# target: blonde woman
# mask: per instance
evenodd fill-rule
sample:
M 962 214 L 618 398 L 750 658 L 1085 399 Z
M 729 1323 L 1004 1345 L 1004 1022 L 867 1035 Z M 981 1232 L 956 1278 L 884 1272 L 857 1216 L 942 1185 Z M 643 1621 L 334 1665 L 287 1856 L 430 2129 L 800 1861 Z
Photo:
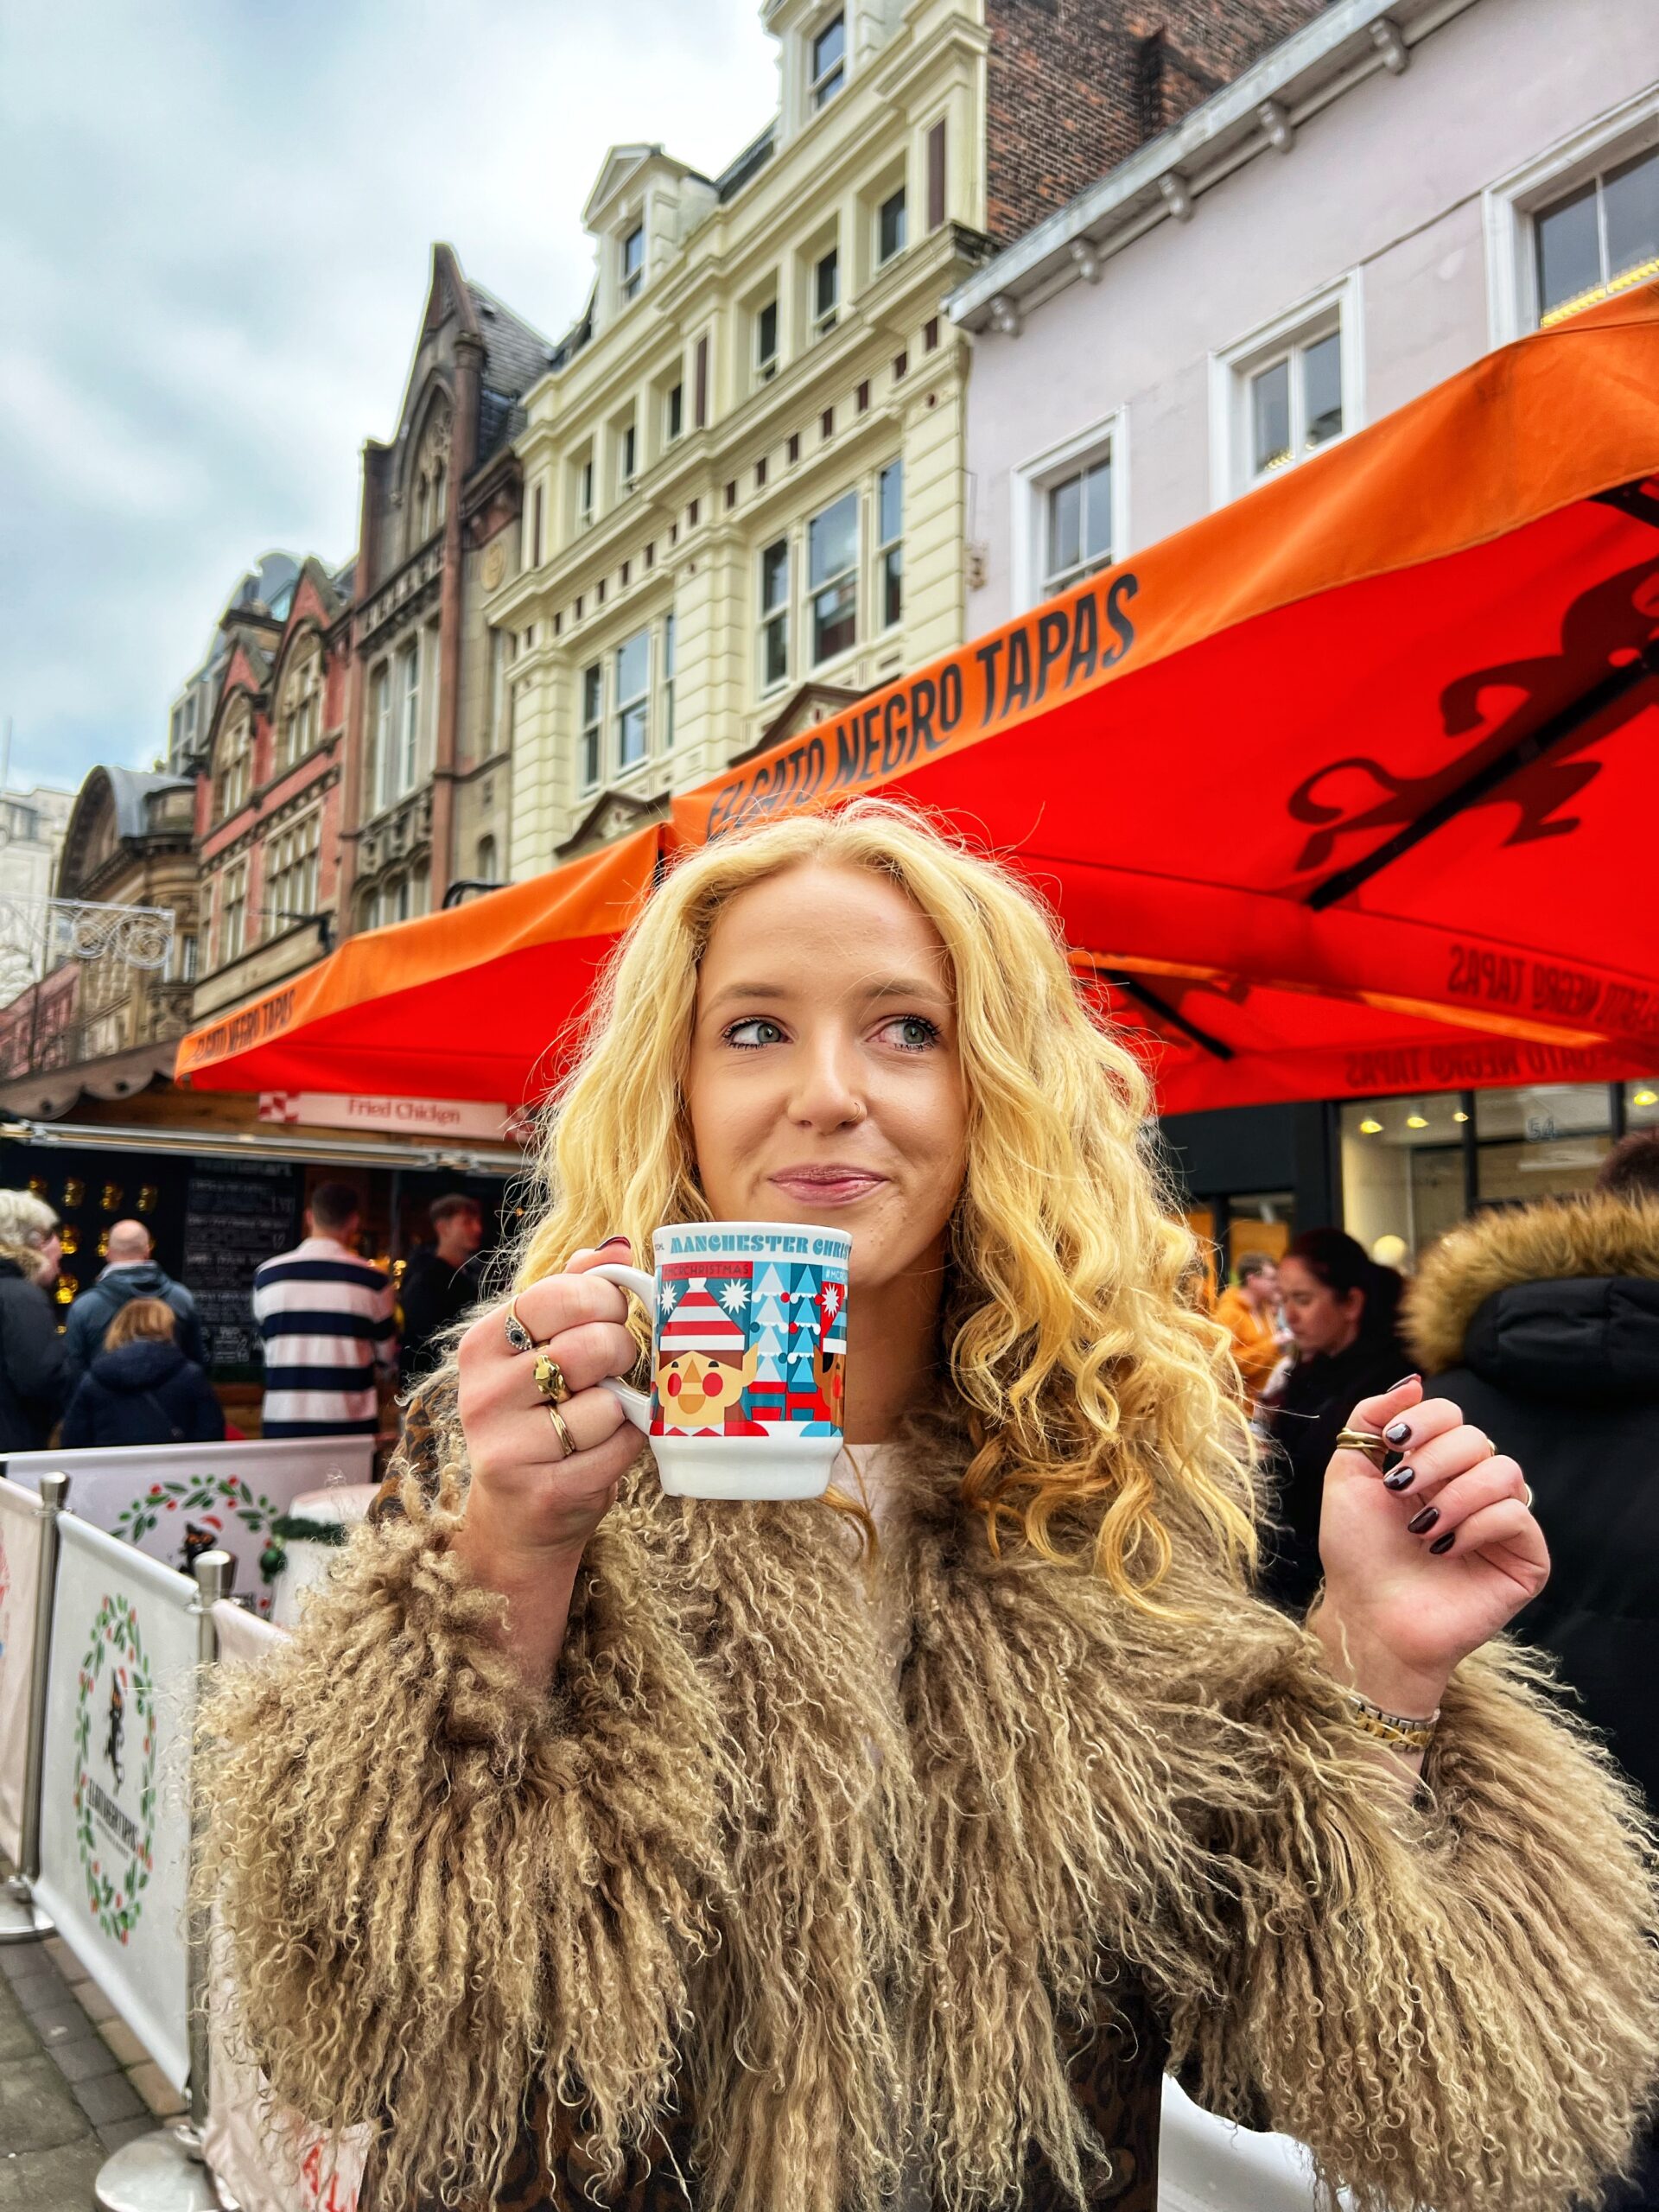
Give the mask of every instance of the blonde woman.
M 1049 919 L 1015 880 L 896 808 L 868 802 L 722 839 L 668 876 L 620 952 L 549 1141 L 544 1207 L 520 1260 L 517 1313 L 569 1379 L 568 1457 L 496 1309 L 474 1324 L 425 1402 L 397 1514 L 361 1536 L 279 1665 L 219 1696 L 210 1865 L 252 2049 L 280 2097 L 327 2125 L 373 2126 L 372 2207 L 694 2206 L 712 2212 L 1084 2205 L 1153 2212 L 1160 2074 L 1173 2065 L 1212 2109 L 1293 2132 L 1369 2207 L 1541 2212 L 1586 2197 L 1625 2158 L 1659 2031 L 1649 1872 L 1634 1808 L 1611 1769 L 1495 1636 L 1548 1571 L 1519 1470 L 1411 1379 L 1355 1411 L 1409 1454 L 1403 1497 L 1366 1452 L 1338 1451 L 1327 1479 L 1324 1602 L 1306 1630 L 1256 1601 L 1243 1414 L 1219 1330 L 1189 1301 L 1194 1255 L 1147 1166 L 1147 1090 L 1133 1058 L 1079 1000 Z M 853 1234 L 844 1482 L 823 1503 L 734 1506 L 665 1498 L 601 1381 L 635 1360 L 624 1295 L 586 1270 L 668 1220 L 832 1221 Z M 1448 1547 L 1409 1531 L 1430 1498 Z
M 65 1355 L 50 1288 L 58 1276 L 61 1249 L 58 1217 L 50 1206 L 29 1191 L 0 1190 L 0 1454 L 44 1449 L 61 1410 L 67 1389 Z

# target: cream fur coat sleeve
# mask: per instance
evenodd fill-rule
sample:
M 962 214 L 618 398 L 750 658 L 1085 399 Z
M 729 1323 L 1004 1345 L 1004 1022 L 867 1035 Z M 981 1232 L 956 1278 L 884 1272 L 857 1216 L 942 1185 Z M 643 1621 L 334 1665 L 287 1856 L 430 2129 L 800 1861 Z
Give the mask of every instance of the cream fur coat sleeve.
M 601 2190 L 662 2148 L 677 2107 L 695 2128 L 693 2201 L 739 2212 L 863 2212 L 920 2152 L 944 2207 L 1016 2202 L 1033 2152 L 1075 2196 L 1097 2183 L 1104 2153 L 1071 2091 L 1067 2031 L 1132 1982 L 1168 2024 L 1175 2061 L 1208 2103 L 1299 2134 L 1370 2212 L 1563 2212 L 1624 2159 L 1659 2046 L 1651 1866 L 1634 1805 L 1607 1764 L 1503 1650 L 1465 1665 L 1447 1696 L 1422 1805 L 1413 1809 L 1367 1754 L 1304 1634 L 1213 1575 L 1177 1575 L 1178 1622 L 1147 1618 L 1084 1573 L 991 1555 L 946 1464 L 918 1470 L 915 1522 L 896 1575 L 912 1627 L 899 1687 L 873 1646 L 866 1596 L 837 1516 L 799 1507 L 698 1508 L 644 1486 L 601 1525 L 583 1567 L 557 1689 L 543 1697 L 521 1687 L 495 1640 L 499 1602 L 467 1586 L 444 1544 L 461 1495 L 453 1470 L 435 1496 L 404 1482 L 405 1518 L 360 1533 L 276 1664 L 227 1682 L 205 1708 L 210 1822 L 203 1876 L 219 1909 L 247 2044 L 281 2098 L 324 2124 L 375 2123 L 383 2202 L 487 2201 L 539 2087 Z

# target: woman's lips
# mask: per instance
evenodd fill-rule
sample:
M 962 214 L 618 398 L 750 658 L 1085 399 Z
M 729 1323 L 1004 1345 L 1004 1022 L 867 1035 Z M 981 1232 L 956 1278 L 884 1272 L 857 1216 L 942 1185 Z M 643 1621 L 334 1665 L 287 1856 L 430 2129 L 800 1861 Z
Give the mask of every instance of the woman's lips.
M 850 1170 L 826 1174 L 810 1174 L 785 1172 L 769 1178 L 770 1183 L 803 1205 L 843 1206 L 855 1202 L 882 1185 L 887 1179 L 875 1174 Z

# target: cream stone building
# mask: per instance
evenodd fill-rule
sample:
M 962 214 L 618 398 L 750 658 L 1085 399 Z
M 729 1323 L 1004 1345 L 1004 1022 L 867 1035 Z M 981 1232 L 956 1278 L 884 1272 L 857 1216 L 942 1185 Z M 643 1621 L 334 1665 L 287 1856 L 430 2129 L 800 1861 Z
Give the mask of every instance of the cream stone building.
M 960 641 L 963 615 L 963 345 L 941 312 L 943 296 L 982 255 L 985 33 L 970 11 L 945 3 L 826 11 L 785 0 L 766 13 L 780 49 L 779 118 L 719 179 L 704 178 L 653 144 L 614 147 L 583 212 L 598 257 L 591 305 L 528 398 L 528 425 L 518 443 L 525 492 L 514 569 L 488 602 L 488 620 L 505 634 L 514 752 L 511 874 L 524 878 L 659 813 L 667 796 L 849 696 Z

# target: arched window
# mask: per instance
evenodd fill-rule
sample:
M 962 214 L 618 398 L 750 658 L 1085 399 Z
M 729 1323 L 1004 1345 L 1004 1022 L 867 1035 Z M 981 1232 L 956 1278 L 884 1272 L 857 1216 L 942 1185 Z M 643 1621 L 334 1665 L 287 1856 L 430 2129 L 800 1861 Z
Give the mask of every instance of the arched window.
M 284 686 L 276 739 L 276 772 L 280 773 L 297 764 L 315 748 L 321 736 L 322 658 L 320 642 L 314 636 L 296 652 Z
M 448 405 L 439 404 L 431 409 L 417 448 L 413 473 L 412 536 L 409 550 L 411 553 L 441 529 L 445 518 L 452 417 Z
M 220 733 L 215 777 L 215 820 L 222 822 L 238 811 L 248 798 L 252 785 L 252 741 L 251 711 L 245 696 L 235 702 Z

